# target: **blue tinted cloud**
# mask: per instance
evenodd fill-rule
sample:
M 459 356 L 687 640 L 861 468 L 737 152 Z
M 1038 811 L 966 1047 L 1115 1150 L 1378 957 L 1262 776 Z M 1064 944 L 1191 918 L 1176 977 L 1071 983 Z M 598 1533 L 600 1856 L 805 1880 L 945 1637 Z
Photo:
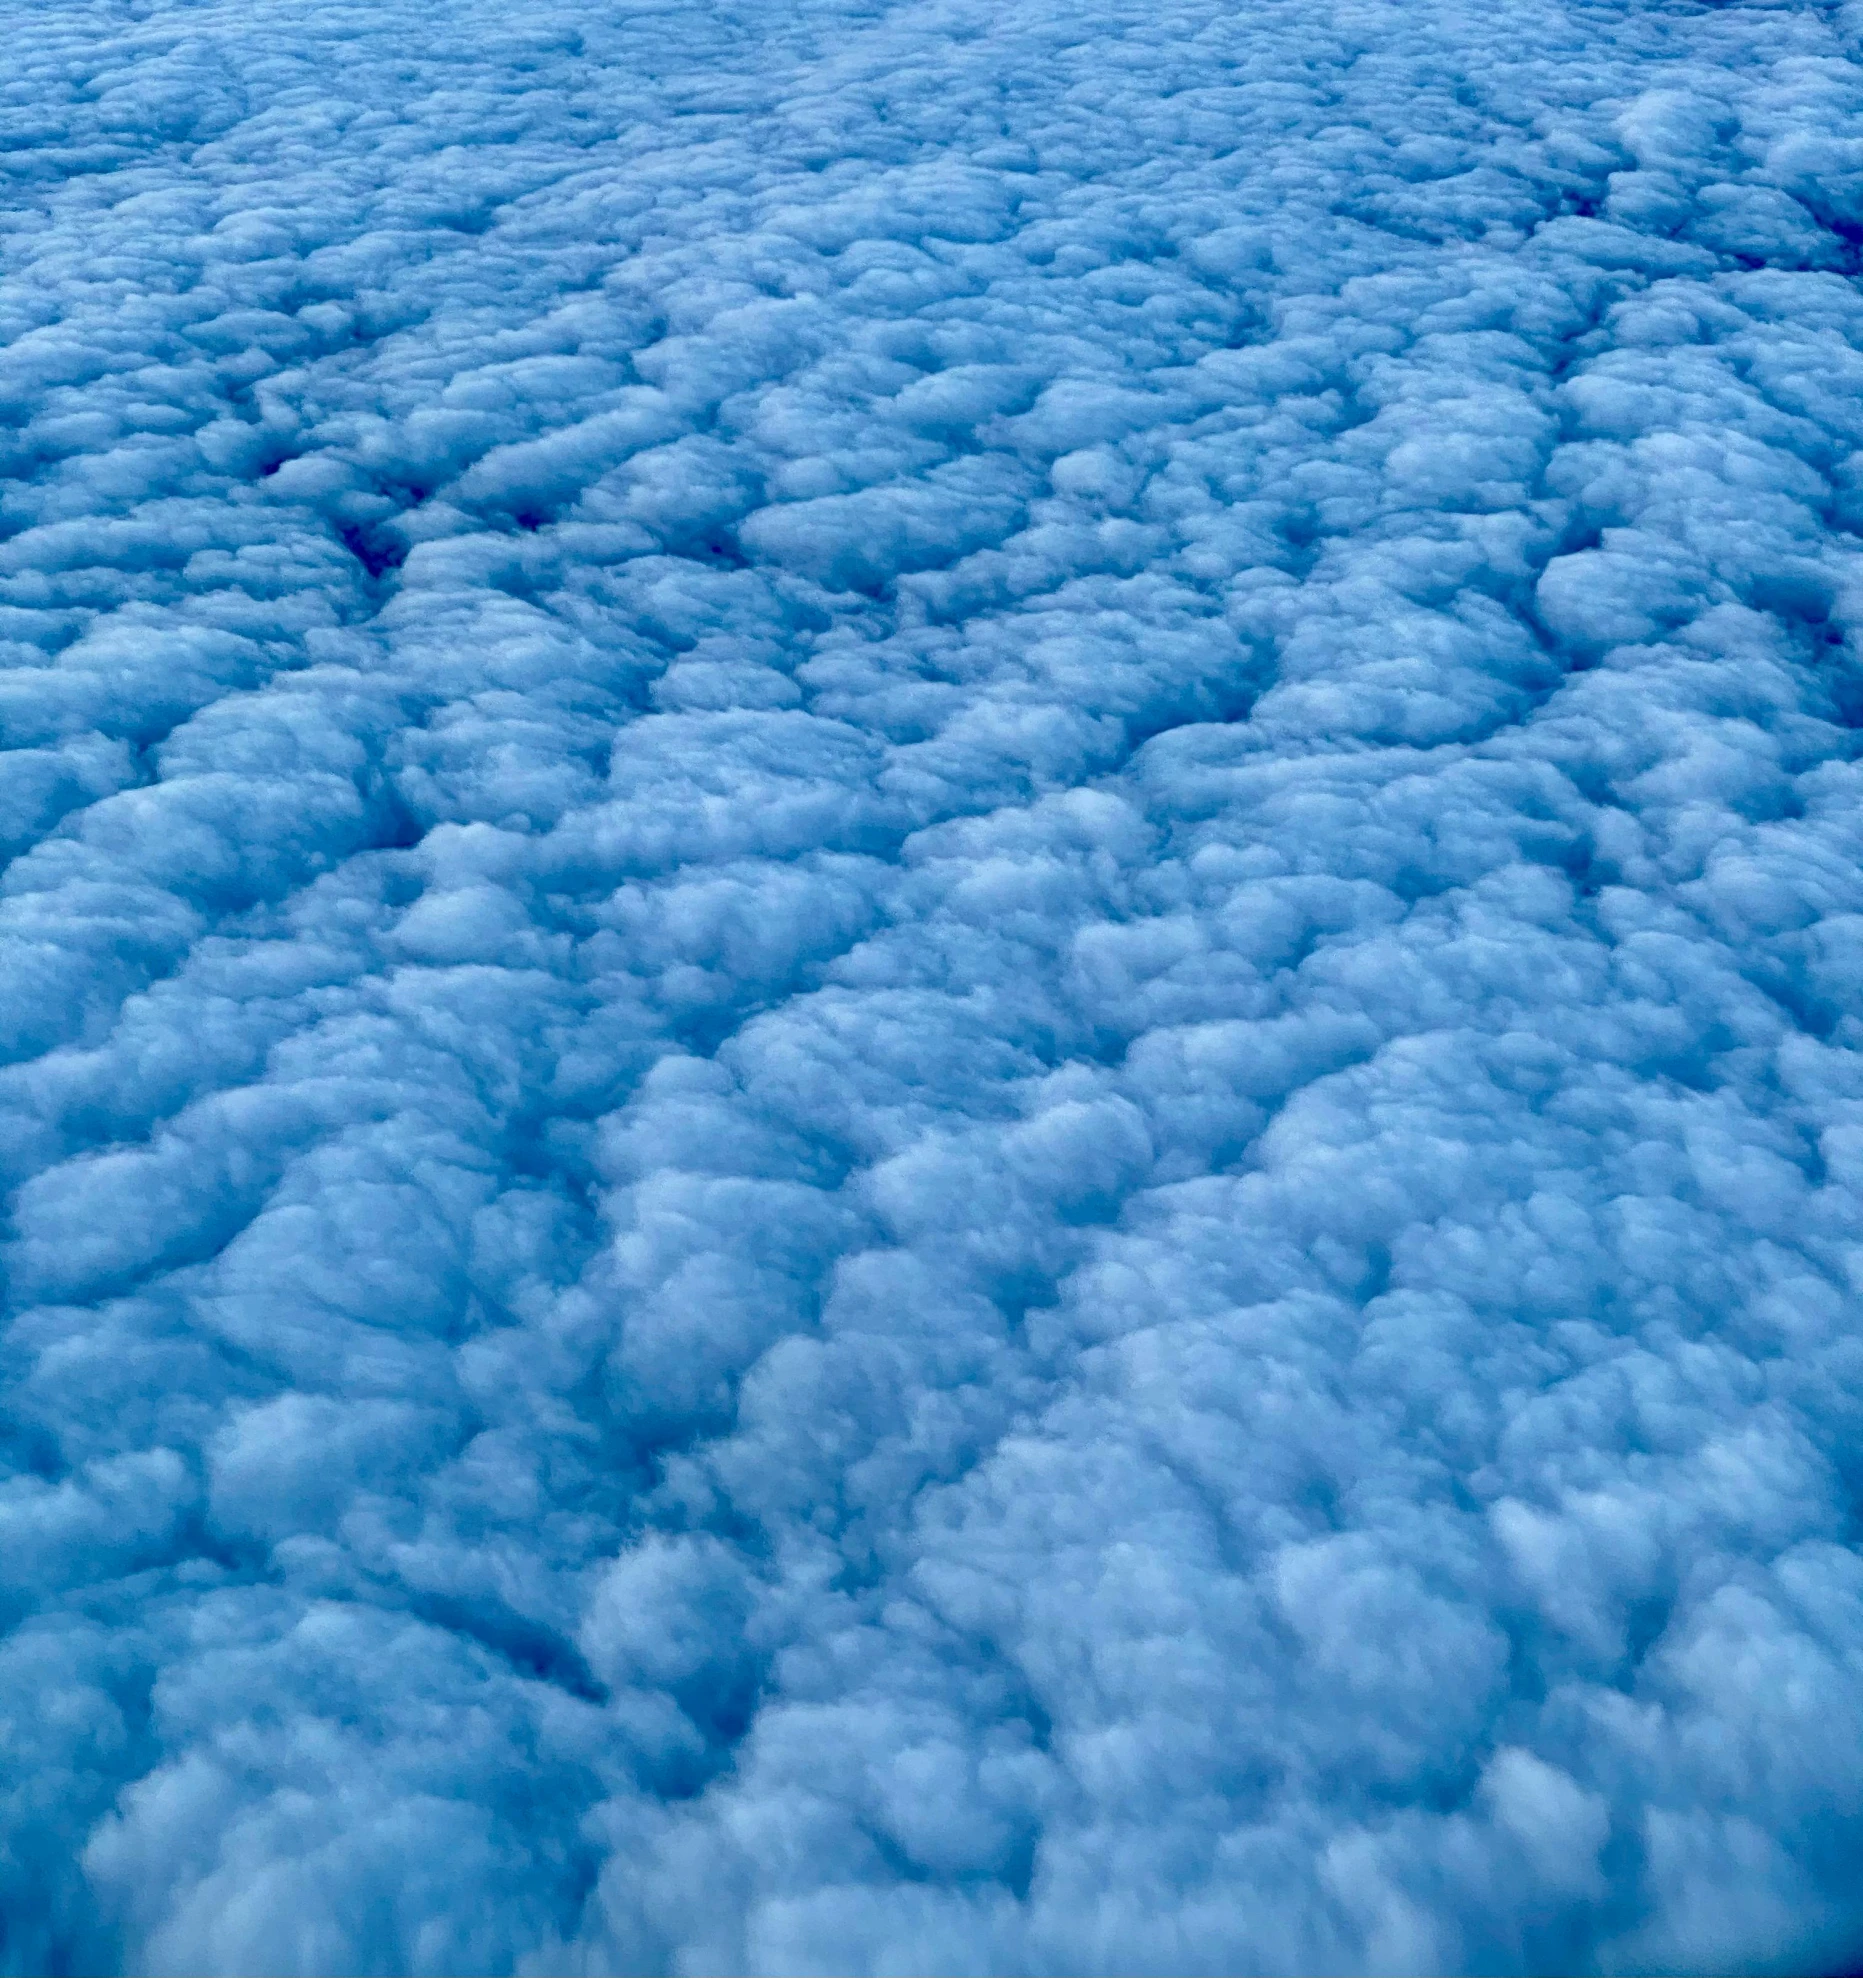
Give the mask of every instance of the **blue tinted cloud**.
M 0 339 L 0 1148 L 7 1325 L 0 1339 L 0 1964 L 32 1972 L 1634 1971 L 1835 1967 L 1858 1955 L 1863 1209 L 1863 297 L 1863 17 L 1853 5 L 1008 5 L 150 4 L 8 10 Z

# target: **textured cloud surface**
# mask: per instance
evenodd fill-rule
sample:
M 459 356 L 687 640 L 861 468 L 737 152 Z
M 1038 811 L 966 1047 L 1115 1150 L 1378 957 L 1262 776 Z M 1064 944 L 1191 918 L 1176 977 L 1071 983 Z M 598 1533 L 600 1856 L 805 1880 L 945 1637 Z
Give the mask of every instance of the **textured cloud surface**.
M 5 1 L 0 316 L 0 1127 L 8 1320 L 0 1342 L 0 1960 L 13 1973 L 1657 1971 L 1839 1965 L 1863 1948 L 1863 542 L 1863 6 L 1558 0 Z

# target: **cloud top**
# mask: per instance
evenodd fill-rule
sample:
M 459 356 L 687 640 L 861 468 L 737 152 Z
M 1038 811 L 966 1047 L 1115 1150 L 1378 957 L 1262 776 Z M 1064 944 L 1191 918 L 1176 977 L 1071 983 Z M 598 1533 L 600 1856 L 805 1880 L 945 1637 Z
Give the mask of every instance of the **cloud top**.
M 1859 1259 L 1863 1259 L 1863 297 L 1863 14 L 1855 7 L 1012 0 L 627 8 L 115 2 L 9 12 L 0 332 L 0 1152 L 7 1321 L 0 1343 L 1 1964 L 35 1972 L 1545 1972 L 1840 1968 L 1863 1947 Z

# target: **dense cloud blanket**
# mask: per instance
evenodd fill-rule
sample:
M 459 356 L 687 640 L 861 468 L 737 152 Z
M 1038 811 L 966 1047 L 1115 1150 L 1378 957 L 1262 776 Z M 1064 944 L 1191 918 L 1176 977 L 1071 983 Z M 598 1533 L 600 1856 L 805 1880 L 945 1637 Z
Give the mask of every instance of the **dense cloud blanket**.
M 0 1957 L 12 1973 L 1656 1971 L 1838 1965 L 1863 1950 L 1863 766 L 1863 6 L 1534 0 L 4 0 L 0 406 L 0 1017 L 7 1319 L 0 1341 Z

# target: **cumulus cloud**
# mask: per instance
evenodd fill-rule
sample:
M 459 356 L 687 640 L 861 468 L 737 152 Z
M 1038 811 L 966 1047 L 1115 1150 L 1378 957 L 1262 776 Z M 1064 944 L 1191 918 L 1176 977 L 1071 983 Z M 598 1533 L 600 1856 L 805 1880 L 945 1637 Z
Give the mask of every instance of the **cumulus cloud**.
M 1863 1954 L 1856 1782 L 1862 1774 L 1863 570 L 1863 14 L 1850 5 L 858 0 L 671 8 L 104 0 L 8 12 L 0 346 L 0 1159 L 6 1190 L 0 1525 L 0 1964 L 33 1972 L 1584 1971 L 1838 1968 Z

